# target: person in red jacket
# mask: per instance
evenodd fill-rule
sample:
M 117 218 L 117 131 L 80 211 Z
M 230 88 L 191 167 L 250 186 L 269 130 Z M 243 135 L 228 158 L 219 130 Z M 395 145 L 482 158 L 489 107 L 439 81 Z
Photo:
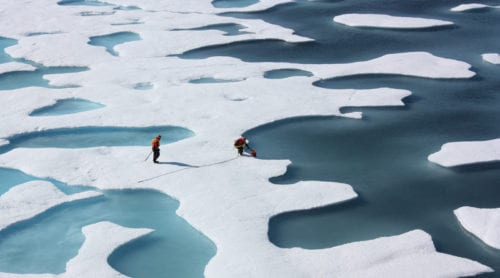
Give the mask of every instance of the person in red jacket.
M 250 148 L 249 144 L 248 146 L 248 141 L 245 137 L 241 136 L 241 137 L 237 139 L 234 143 L 234 147 L 238 150 L 238 154 L 241 155 L 243 155 L 244 149 L 246 148 L 250 150 L 250 152 L 251 156 L 256 157 L 256 152 L 255 150 Z
M 156 160 L 159 158 L 160 154 L 160 143 L 161 135 L 159 135 L 154 138 L 153 139 L 151 143 L 152 147 L 153 155 L 153 162 L 156 163 L 160 163 Z

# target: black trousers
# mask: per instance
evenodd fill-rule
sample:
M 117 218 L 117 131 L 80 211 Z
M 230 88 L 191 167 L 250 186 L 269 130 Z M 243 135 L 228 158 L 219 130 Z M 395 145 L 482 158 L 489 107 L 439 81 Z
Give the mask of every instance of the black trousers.
M 154 148 L 152 149 L 153 153 L 153 161 L 157 161 L 158 157 L 159 159 L 160 153 L 160 149 L 158 148 Z

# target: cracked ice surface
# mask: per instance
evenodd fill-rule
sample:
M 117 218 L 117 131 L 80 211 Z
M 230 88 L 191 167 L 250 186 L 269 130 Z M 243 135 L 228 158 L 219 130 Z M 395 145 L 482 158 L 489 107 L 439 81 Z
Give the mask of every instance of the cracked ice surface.
M 214 8 L 209 1 L 105 1 L 116 5 L 141 7 L 137 10 L 113 10 L 113 6 L 58 6 L 55 1 L 23 1 L 3 3 L 2 18 L 7 18 L 0 27 L 0 35 L 18 40 L 18 44 L 5 49 L 8 54 L 48 66 L 87 66 L 89 71 L 43 76 L 54 85 L 80 85 L 72 89 L 24 88 L 0 93 L 0 103 L 16 103 L 0 109 L 0 138 L 6 138 L 19 133 L 65 127 L 94 126 L 138 126 L 167 125 L 184 126 L 197 133 L 194 137 L 162 147 L 162 158 L 196 166 L 183 168 L 169 163 L 156 167 L 144 161 L 145 148 L 123 147 L 77 149 L 30 149 L 30 163 L 25 162 L 26 149 L 15 149 L 0 156 L 0 165 L 20 169 L 32 175 L 52 177 L 67 183 L 89 185 L 102 189 L 121 188 L 149 188 L 159 190 L 179 200 L 178 214 L 216 243 L 217 253 L 207 266 L 205 274 L 209 277 L 246 277 L 382 276 L 389 273 L 414 273 L 418 276 L 464 276 L 492 270 L 473 261 L 436 252 L 431 239 L 424 231 L 412 231 L 402 235 L 349 244 L 321 250 L 281 249 L 270 243 L 267 237 L 267 224 L 271 216 L 288 211 L 318 207 L 348 200 L 358 196 L 349 185 L 331 182 L 305 181 L 287 186 L 272 185 L 268 178 L 285 173 L 289 161 L 262 161 L 243 157 L 236 159 L 231 144 L 234 137 L 253 127 L 288 117 L 311 115 L 341 115 L 339 109 L 344 106 L 401 106 L 409 91 L 389 88 L 365 90 L 328 90 L 311 85 L 319 79 L 359 74 L 396 74 L 432 78 L 471 78 L 474 74 L 467 63 L 438 57 L 424 52 L 398 53 L 386 55 L 372 60 L 345 64 L 311 65 L 284 63 L 247 63 L 235 58 L 220 57 L 198 60 L 184 60 L 170 56 L 201 47 L 257 39 L 277 39 L 292 43 L 311 40 L 294 34 L 292 30 L 258 20 L 238 19 L 219 16 L 218 12 L 230 10 L 244 11 L 265 9 L 286 1 L 263 1 L 245 8 L 223 9 Z M 67 264 L 66 277 L 107 277 L 121 275 L 107 265 L 107 257 L 115 247 L 150 231 L 125 229 L 110 223 L 99 223 L 85 228 L 86 240 L 78 255 Z M 68 97 L 79 97 L 107 105 L 102 109 L 57 117 L 29 118 L 29 113 L 35 109 Z M 88 45 L 89 37 L 132 31 L 143 39 L 118 45 L 114 49 L 119 56 L 109 55 L 104 48 Z M 213 30 L 200 31 L 176 30 L 226 23 L 235 23 L 246 27 L 245 33 L 237 36 L 224 36 L 224 32 Z M 262 77 L 267 70 L 295 68 L 311 72 L 313 76 L 271 80 Z M 220 84 L 193 84 L 188 81 L 201 78 L 210 78 L 242 81 Z M 138 93 L 131 84 L 152 83 L 152 89 Z M 360 117 L 359 112 L 343 116 Z M 29 277 L 47 277 L 33 274 Z
M 379 14 L 345 14 L 334 17 L 335 22 L 354 27 L 363 27 L 386 28 L 390 28 L 403 29 L 408 28 L 412 29 L 419 28 L 424 28 L 453 25 L 453 22 L 445 21 L 441 20 L 421 18 L 411 17 L 401 17 Z

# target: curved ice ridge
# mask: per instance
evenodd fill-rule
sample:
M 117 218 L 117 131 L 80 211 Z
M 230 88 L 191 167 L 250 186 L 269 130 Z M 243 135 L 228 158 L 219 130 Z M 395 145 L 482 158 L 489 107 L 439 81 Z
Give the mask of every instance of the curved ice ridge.
M 453 25 L 453 22 L 445 21 L 441 20 L 421 18 L 411 17 L 402 17 L 380 14 L 345 14 L 334 17 L 335 22 L 354 27 L 363 27 L 386 28 L 407 29 L 426 28 L 444 26 L 448 26 Z
M 460 223 L 465 229 L 488 245 L 496 249 L 500 249 L 500 208 L 490 209 L 485 209 L 470 207 L 462 207 L 455 210 L 454 213 L 460 222 Z

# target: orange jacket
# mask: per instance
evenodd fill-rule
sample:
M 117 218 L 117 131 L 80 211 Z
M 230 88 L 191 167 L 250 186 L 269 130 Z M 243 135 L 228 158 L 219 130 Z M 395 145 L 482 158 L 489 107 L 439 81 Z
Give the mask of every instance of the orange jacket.
M 157 137 L 156 137 L 152 140 L 151 144 L 153 149 L 158 148 L 159 148 L 160 144 L 160 139 Z

